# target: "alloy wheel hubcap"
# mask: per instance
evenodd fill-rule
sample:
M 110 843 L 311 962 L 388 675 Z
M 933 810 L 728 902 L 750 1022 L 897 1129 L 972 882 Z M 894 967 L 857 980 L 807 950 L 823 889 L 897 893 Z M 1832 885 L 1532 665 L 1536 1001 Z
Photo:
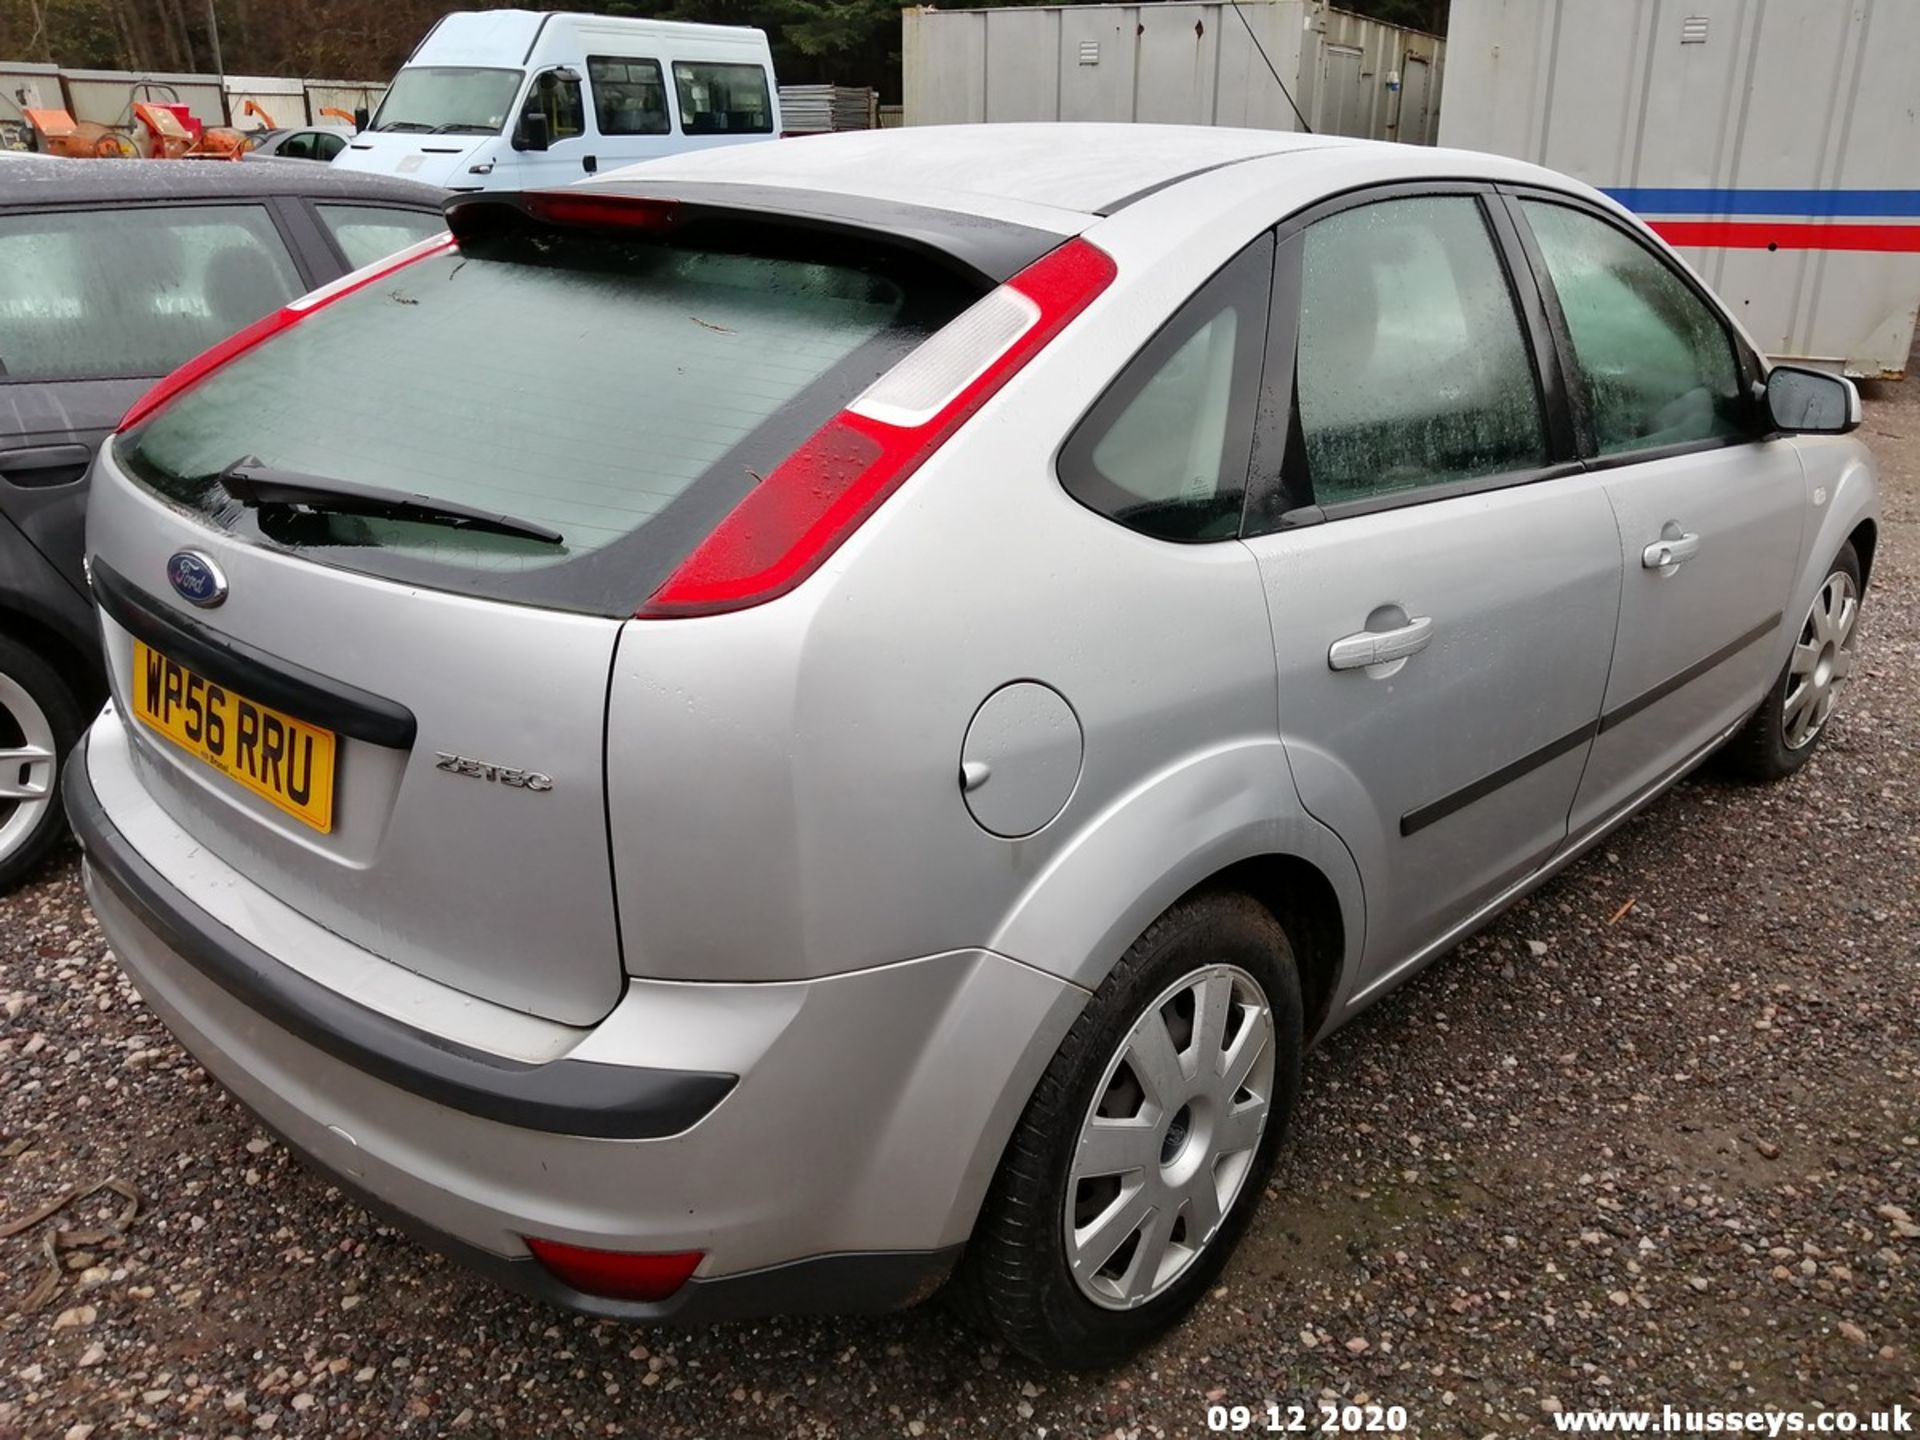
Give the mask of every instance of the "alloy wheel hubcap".
M 1235 966 L 1217 965 L 1195 970 L 1168 988 L 1139 1018 L 1110 1058 L 1085 1120 L 1072 1158 L 1063 1224 L 1069 1268 L 1081 1293 L 1104 1309 L 1134 1309 L 1167 1291 L 1203 1252 L 1241 1192 L 1263 1135 L 1271 1106 L 1276 1063 L 1273 1018 L 1264 992 L 1251 975 Z
M 1805 747 L 1821 732 L 1854 666 L 1853 644 L 1859 612 L 1858 588 L 1850 575 L 1841 570 L 1830 575 L 1816 596 L 1789 663 L 1789 681 L 1781 713 L 1784 742 L 1792 751 Z
M 24 845 L 54 801 L 56 756 L 51 722 L 29 693 L 11 677 L 0 672 L 0 861 L 7 858 Z

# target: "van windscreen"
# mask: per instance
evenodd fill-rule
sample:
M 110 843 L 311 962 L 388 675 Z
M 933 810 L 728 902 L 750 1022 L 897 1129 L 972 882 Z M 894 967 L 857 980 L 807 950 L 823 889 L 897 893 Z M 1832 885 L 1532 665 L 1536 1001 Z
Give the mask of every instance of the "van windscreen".
M 209 375 L 118 438 L 114 454 L 138 481 L 235 536 L 348 569 L 443 589 L 590 613 L 629 615 L 763 475 L 978 293 L 917 258 L 828 235 L 798 242 L 709 225 L 666 243 L 628 233 L 517 229 L 427 257 L 318 310 Z M 314 490 L 359 491 L 360 504 L 290 501 L 290 476 Z M 370 489 L 444 508 L 384 513 L 363 502 Z M 513 517 L 519 530 L 460 523 L 456 510 Z M 266 488 L 243 476 L 273 475 Z

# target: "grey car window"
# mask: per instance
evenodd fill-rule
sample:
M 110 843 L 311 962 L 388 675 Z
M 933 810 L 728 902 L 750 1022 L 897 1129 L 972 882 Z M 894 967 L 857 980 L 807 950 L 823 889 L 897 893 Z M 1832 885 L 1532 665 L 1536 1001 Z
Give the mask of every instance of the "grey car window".
M 1203 286 L 1121 372 L 1062 450 L 1059 475 L 1067 491 L 1087 506 L 1126 526 L 1167 540 L 1192 541 L 1232 538 L 1239 533 L 1250 451 L 1251 412 L 1257 393 L 1271 284 L 1273 243 L 1264 236 Z
M 671 127 L 661 66 L 656 60 L 598 56 L 588 56 L 587 67 L 599 132 L 604 136 L 667 134 Z
M 316 160 L 331 162 L 345 146 L 346 141 L 344 135 L 318 132 L 313 137 L 313 156 Z
M 159 376 L 299 294 L 304 288 L 269 216 L 257 205 L 100 209 L 0 216 L 0 377 L 29 379 Z
M 422 212 L 382 207 L 321 204 L 316 207 L 323 222 L 340 247 L 350 267 L 357 269 L 447 228 L 444 220 L 437 212 Z
M 1469 196 L 1433 196 L 1375 202 L 1336 213 L 1306 230 L 1296 376 L 1297 413 L 1313 499 L 1322 506 L 1545 465 L 1547 442 L 1537 384 L 1513 295 L 1477 200 Z
M 1522 208 L 1537 240 L 1562 307 L 1587 396 L 1596 443 L 1601 454 L 1615 454 L 1744 433 L 1737 356 L 1726 328 L 1683 280 L 1653 252 L 1609 224 L 1571 208 L 1546 202 L 1522 201 Z

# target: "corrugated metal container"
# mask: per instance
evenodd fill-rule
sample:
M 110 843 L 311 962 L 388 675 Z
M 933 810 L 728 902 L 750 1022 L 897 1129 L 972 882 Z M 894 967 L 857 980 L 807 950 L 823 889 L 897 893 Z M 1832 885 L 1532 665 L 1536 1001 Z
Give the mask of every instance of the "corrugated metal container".
M 1439 143 L 1504 153 L 1543 163 L 1608 189 L 1677 245 L 1771 354 L 1835 366 L 1855 376 L 1893 376 L 1905 371 L 1920 302 L 1920 8 L 1915 0 L 1696 0 L 1452 0 L 1449 43 L 1454 71 Z
M 1051 120 L 1192 123 L 1292 130 L 1301 128 L 1293 105 L 1316 132 L 1433 142 L 1446 43 L 1436 37 L 1332 9 L 1320 0 L 1263 0 L 1237 5 L 1206 0 L 1139 5 L 1089 4 L 963 10 L 909 9 L 901 12 L 905 123 L 909 124 Z

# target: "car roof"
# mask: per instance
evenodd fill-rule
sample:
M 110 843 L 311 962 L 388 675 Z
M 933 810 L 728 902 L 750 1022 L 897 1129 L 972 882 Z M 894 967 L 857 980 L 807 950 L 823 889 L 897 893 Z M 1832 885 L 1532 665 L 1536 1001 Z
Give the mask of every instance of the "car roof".
M 242 197 L 301 196 L 323 199 L 381 200 L 437 207 L 446 197 L 438 188 L 402 179 L 341 170 L 307 161 L 262 161 L 247 164 L 210 160 L 46 159 L 39 165 L 8 167 L 0 177 L 0 207 L 24 205 L 200 200 Z
M 837 133 L 683 153 L 613 171 L 575 186 L 668 197 L 671 183 L 729 186 L 744 192 L 783 190 L 906 204 L 1070 234 L 1151 196 L 1189 185 L 1197 193 L 1205 176 L 1228 167 L 1254 163 L 1269 184 L 1297 158 L 1299 176 L 1326 191 L 1340 188 L 1340 174 L 1366 175 L 1368 183 L 1449 176 L 1586 188 L 1524 161 L 1487 154 L 1293 132 L 1192 125 L 1039 122 L 917 127 Z
M 1131 197 L 1173 184 L 1190 175 L 1246 159 L 1360 143 L 1342 138 L 1278 131 L 1178 125 L 1046 123 L 917 127 L 822 134 L 774 144 L 731 146 L 677 155 L 616 171 L 587 185 L 614 187 L 665 178 L 802 189 L 908 201 L 987 215 L 1009 207 L 1051 209 L 1083 216 L 1110 210 Z

